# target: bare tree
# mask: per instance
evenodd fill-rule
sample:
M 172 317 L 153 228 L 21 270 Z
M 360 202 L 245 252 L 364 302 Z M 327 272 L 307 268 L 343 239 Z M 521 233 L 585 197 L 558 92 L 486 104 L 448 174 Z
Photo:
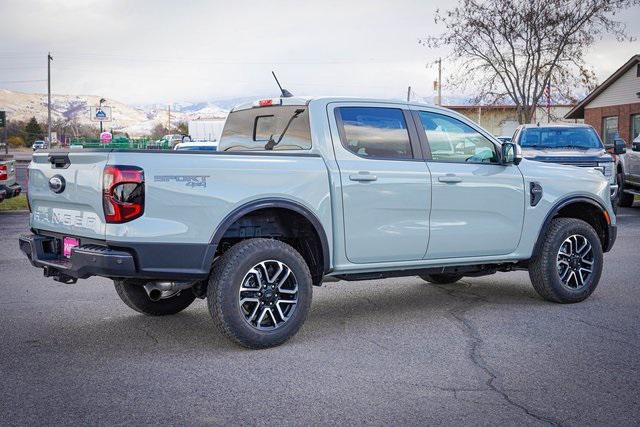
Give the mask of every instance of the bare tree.
M 431 48 L 447 47 L 451 49 L 450 60 L 454 62 L 456 71 L 449 79 L 449 83 L 461 88 L 471 88 L 477 95 L 473 101 L 489 103 L 508 102 L 515 104 L 519 123 L 530 123 L 537 107 L 544 98 L 545 88 L 550 85 L 553 98 L 573 101 L 577 87 L 594 88 L 596 76 L 584 61 L 585 50 L 605 34 L 613 34 L 618 41 L 632 41 L 624 24 L 614 19 L 616 14 L 627 8 L 640 4 L 639 0 L 461 0 L 456 7 L 447 11 L 436 11 L 435 22 L 444 26 L 443 34 L 429 36 L 420 42 Z

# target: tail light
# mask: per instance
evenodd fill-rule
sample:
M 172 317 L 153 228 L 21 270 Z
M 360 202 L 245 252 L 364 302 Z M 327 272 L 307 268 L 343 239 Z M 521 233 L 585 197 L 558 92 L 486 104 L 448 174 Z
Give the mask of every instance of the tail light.
M 0 180 L 6 180 L 8 179 L 7 164 L 4 164 L 0 165 Z
M 103 177 L 103 205 L 106 223 L 122 223 L 130 221 L 141 216 L 144 211 L 144 173 L 141 168 L 133 166 L 123 166 L 109 165 L 105 167 Z

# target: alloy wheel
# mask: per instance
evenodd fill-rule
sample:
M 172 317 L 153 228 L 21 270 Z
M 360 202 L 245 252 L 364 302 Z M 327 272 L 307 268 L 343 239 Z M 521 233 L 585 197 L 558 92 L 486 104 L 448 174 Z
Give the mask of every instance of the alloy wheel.
M 273 330 L 281 327 L 290 319 L 296 308 L 298 300 L 298 285 L 294 273 L 285 263 L 275 260 L 268 260 L 259 263 L 252 267 L 244 277 L 239 290 L 239 307 L 245 321 L 258 330 Z
M 576 234 L 568 237 L 560 246 L 557 256 L 557 270 L 561 281 L 564 286 L 572 290 L 578 290 L 584 287 L 593 273 L 594 255 L 592 246 L 586 237 Z

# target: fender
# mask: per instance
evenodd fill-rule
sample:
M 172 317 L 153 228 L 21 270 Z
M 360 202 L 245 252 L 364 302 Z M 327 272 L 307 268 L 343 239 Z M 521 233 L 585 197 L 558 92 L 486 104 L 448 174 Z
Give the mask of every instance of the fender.
M 547 214 L 538 235 L 531 257 L 533 258 L 540 250 L 543 243 L 542 240 L 550 225 L 551 221 L 562 208 L 570 204 L 577 202 L 583 202 L 588 203 L 596 207 L 602 211 L 608 214 L 607 210 L 600 201 L 593 197 L 588 195 L 572 195 L 561 199 L 554 204 Z M 609 223 L 609 227 L 605 228 L 605 241 L 603 245 L 603 251 L 606 252 L 610 249 L 613 244 L 611 240 L 611 226 Z
M 328 241 L 323 226 L 315 214 L 303 205 L 293 201 L 281 198 L 269 198 L 251 201 L 235 209 L 224 218 L 218 226 L 211 241 L 212 245 L 217 246 L 227 230 L 232 224 L 245 215 L 254 211 L 267 208 L 281 208 L 290 210 L 303 216 L 311 223 L 320 239 L 321 243 L 323 258 L 323 271 L 326 275 L 330 270 L 330 255 Z

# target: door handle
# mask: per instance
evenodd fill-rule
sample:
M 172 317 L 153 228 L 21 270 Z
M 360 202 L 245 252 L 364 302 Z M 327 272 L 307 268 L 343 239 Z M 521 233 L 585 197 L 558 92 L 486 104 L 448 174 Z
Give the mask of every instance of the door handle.
M 361 181 L 368 182 L 377 180 L 377 176 L 371 174 L 367 172 L 360 172 L 357 174 L 350 174 L 348 178 L 352 181 Z
M 462 178 L 451 174 L 446 175 L 438 177 L 438 181 L 440 182 L 447 183 L 457 183 L 462 182 Z

